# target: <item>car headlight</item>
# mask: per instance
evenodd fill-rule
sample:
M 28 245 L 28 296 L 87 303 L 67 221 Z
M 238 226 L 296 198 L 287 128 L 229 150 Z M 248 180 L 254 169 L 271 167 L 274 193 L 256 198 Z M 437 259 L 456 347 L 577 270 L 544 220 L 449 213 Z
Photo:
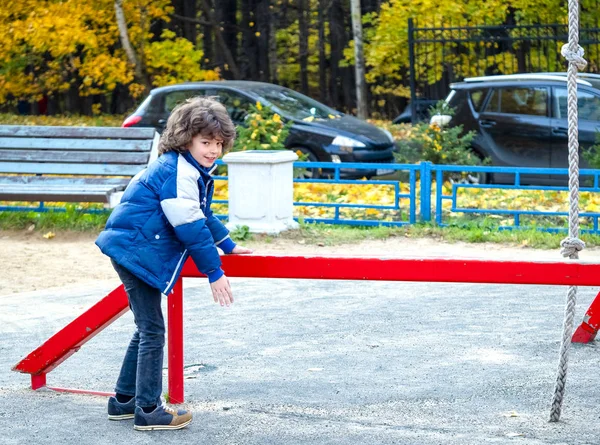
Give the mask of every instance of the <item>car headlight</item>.
M 394 138 L 390 131 L 384 128 L 381 128 L 380 126 L 380 128 L 388 137 L 390 141 L 391 142 L 393 143 L 394 142 Z
M 332 142 L 332 145 L 348 147 L 363 147 L 367 146 L 364 143 L 354 139 L 344 136 L 338 136 L 340 135 L 336 136 Z

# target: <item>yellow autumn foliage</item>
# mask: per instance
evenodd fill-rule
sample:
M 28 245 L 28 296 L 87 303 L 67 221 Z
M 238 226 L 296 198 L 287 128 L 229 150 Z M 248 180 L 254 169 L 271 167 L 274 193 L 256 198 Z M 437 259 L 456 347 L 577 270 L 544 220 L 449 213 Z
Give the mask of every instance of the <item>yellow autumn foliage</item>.
M 0 27 L 3 31 L 0 35 L 0 101 L 5 103 L 8 99 L 33 101 L 67 91 L 74 85 L 79 89 L 79 96 L 85 96 L 110 93 L 120 84 L 128 87 L 132 95 L 140 95 L 145 88 L 134 79 L 135 67 L 131 64 L 122 48 L 115 13 L 113 0 L 21 0 L 17 2 L 2 1 L 0 12 Z M 169 21 L 173 8 L 169 0 L 138 0 L 134 2 L 122 2 L 131 43 L 153 86 L 193 80 L 214 80 L 220 78 L 217 70 L 201 70 L 199 62 L 204 54 L 185 39 L 176 37 L 174 33 L 167 31 L 157 38 L 150 31 L 151 24 L 158 20 Z

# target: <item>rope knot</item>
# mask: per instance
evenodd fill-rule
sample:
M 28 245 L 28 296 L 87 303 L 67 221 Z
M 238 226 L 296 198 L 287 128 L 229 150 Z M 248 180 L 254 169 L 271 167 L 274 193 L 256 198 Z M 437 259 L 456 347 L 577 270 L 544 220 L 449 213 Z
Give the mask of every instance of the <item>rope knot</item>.
M 578 70 L 583 70 L 587 65 L 587 61 L 583 58 L 584 54 L 584 49 L 578 45 L 576 51 L 571 51 L 569 48 L 569 44 L 564 44 L 561 49 L 562 56 L 566 58 L 569 63 L 573 63 L 577 66 Z
M 582 251 L 585 247 L 585 243 L 578 238 L 568 237 L 561 241 L 560 246 L 561 244 L 561 253 L 564 257 L 577 258 L 578 252 Z

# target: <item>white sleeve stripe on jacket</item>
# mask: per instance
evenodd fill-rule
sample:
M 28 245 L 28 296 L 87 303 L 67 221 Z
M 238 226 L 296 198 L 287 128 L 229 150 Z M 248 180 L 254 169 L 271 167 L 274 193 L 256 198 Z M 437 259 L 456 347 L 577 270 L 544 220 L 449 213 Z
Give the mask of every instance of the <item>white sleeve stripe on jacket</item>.
M 222 239 L 216 242 L 215 245 L 217 245 L 217 246 L 227 239 L 228 238 L 231 236 L 229 234 Z
M 178 155 L 178 159 L 176 185 L 177 189 L 175 198 L 169 198 L 161 201 L 161 206 L 165 215 L 171 224 L 175 227 L 197 221 L 206 217 L 200 208 L 198 182 L 200 174 L 195 167 L 189 164 L 182 155 Z
M 196 200 L 195 204 L 192 200 L 183 198 L 174 198 L 163 200 L 161 203 L 162 209 L 170 223 L 175 227 L 200 220 L 201 219 L 206 217 L 200 208 Z

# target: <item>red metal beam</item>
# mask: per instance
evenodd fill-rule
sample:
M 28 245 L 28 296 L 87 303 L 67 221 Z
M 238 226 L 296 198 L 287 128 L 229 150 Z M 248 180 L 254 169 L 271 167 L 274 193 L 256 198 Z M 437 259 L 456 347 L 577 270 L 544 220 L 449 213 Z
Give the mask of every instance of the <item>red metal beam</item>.
M 425 258 L 370 258 L 366 257 L 229 255 L 223 257 L 223 267 L 229 277 L 313 279 L 370 280 L 446 282 L 600 286 L 600 265 L 575 261 L 565 262 L 496 261 L 476 259 Z M 120 286 L 54 335 L 15 366 L 12 370 L 32 374 L 32 388 L 36 389 L 46 384 L 46 374 L 60 364 L 94 336 L 129 309 L 126 293 Z M 172 403 L 183 402 L 183 338 L 182 287 L 180 279 L 169 298 L 169 391 Z M 600 325 L 600 307 L 600 296 L 589 309 L 586 330 L 595 329 L 593 336 Z M 202 277 L 190 259 L 184 267 L 181 277 Z
M 121 285 L 66 326 L 51 337 L 12 368 L 15 371 L 37 375 L 46 374 L 52 370 L 73 354 L 78 351 L 80 347 L 100 332 L 129 309 L 127 296 L 122 285 Z M 38 384 L 42 381 L 38 379 Z
M 572 338 L 572 342 L 577 343 L 588 343 L 594 340 L 600 328 L 600 292 L 594 299 L 586 313 L 582 323 L 576 330 Z
M 370 280 L 437 282 L 492 283 L 517 284 L 600 286 L 600 264 L 577 262 L 506 261 L 475 259 L 430 258 L 384 258 L 324 256 L 228 255 L 222 257 L 223 268 L 228 276 L 234 277 L 313 279 Z M 190 259 L 185 265 L 182 273 L 183 277 L 197 277 L 202 276 Z

